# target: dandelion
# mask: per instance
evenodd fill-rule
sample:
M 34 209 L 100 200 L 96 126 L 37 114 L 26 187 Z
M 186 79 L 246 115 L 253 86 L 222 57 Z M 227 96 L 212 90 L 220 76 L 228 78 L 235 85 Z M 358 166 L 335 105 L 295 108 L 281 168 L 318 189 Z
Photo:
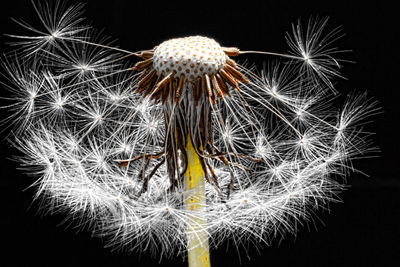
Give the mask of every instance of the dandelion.
M 292 52 L 287 54 L 259 51 L 242 51 L 238 48 L 223 46 L 213 39 L 202 36 L 191 36 L 167 40 L 151 49 L 135 52 L 113 47 L 108 40 L 83 23 L 81 4 L 66 8 L 56 1 L 54 6 L 44 3 L 34 5 L 44 29 L 35 29 L 24 22 L 19 22 L 32 35 L 12 35 L 18 48 L 14 53 L 7 54 L 2 65 L 7 80 L 3 86 L 10 91 L 9 105 L 2 107 L 11 114 L 1 122 L 11 128 L 12 143 L 24 154 L 19 159 L 25 168 L 37 176 L 35 199 L 40 199 L 44 209 L 65 213 L 81 227 L 85 227 L 104 239 L 108 246 L 121 249 L 157 251 L 159 256 L 188 255 L 189 266 L 210 266 L 210 250 L 228 239 L 241 243 L 252 242 L 269 244 L 273 237 L 296 232 L 296 221 L 309 218 L 316 209 L 326 207 L 327 203 L 338 199 L 337 194 L 345 187 L 343 180 L 353 168 L 351 161 L 373 151 L 363 127 L 367 119 L 379 111 L 375 102 L 360 94 L 351 95 L 340 111 L 331 105 L 335 94 L 332 79 L 340 76 L 337 55 L 340 51 L 330 46 L 340 35 L 338 28 L 325 34 L 327 19 L 310 20 L 305 30 L 299 25 L 293 26 L 293 34 L 286 36 Z M 275 60 L 260 71 L 240 64 L 238 58 L 250 53 L 270 56 Z

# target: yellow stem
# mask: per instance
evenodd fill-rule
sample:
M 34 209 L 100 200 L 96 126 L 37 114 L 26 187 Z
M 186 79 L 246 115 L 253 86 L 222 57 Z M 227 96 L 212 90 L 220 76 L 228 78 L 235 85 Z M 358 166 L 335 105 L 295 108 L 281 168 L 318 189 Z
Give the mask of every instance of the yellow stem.
M 187 226 L 188 252 L 188 259 L 189 267 L 209 267 L 210 263 L 208 237 L 206 230 L 204 228 L 206 224 L 206 218 L 202 217 L 206 209 L 205 186 L 204 171 L 201 165 L 200 160 L 192 145 L 190 135 L 187 136 L 187 145 L 186 149 L 188 160 L 188 166 L 186 171 L 184 180 L 185 192 L 185 208 L 191 212 L 191 216 Z

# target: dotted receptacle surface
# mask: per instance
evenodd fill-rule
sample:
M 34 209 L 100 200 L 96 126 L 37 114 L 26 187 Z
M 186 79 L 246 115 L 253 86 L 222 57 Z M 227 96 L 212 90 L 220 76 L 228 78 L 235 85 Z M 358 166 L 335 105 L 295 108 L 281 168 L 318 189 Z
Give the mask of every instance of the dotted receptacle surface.
M 203 76 L 204 74 L 213 75 L 223 68 L 226 60 L 226 55 L 220 45 L 215 40 L 200 36 L 192 36 L 190 37 L 171 39 L 164 42 L 155 48 L 153 59 L 153 66 L 158 75 L 166 76 L 175 70 L 175 77 L 181 77 L 182 74 L 187 81 L 193 81 L 198 78 Z

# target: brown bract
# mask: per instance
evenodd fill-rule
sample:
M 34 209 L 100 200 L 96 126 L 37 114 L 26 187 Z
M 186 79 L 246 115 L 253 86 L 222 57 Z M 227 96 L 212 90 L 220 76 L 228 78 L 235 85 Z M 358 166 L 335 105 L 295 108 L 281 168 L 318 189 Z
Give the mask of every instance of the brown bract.
M 193 98 L 197 107 L 200 98 L 206 97 L 211 104 L 216 105 L 216 99 L 231 96 L 230 89 L 239 90 L 238 82 L 248 83 L 248 81 L 239 71 L 235 62 L 229 57 L 240 55 L 239 49 L 230 47 L 219 47 L 224 54 L 215 51 L 218 49 L 207 43 L 218 44 L 213 40 L 208 38 L 196 36 L 169 40 L 171 45 L 164 49 L 161 53 L 157 51 L 158 47 L 151 50 L 145 51 L 140 54 L 143 60 L 137 63 L 133 69 L 141 72 L 141 76 L 136 91 L 145 97 L 150 95 L 152 100 L 164 102 L 168 100 L 174 103 L 178 102 L 185 87 L 192 91 Z M 190 39 L 183 45 L 179 45 L 181 39 Z M 223 60 L 220 59 L 222 55 Z

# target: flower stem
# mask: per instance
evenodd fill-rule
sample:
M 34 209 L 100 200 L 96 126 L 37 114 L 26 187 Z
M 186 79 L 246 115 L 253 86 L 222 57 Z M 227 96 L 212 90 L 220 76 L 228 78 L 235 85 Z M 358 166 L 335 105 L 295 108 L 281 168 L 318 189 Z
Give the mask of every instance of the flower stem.
M 192 214 L 187 226 L 188 252 L 188 259 L 189 267 L 209 267 L 210 265 L 209 249 L 208 236 L 207 232 L 204 228 L 206 224 L 206 218 L 203 217 L 206 209 L 205 186 L 204 171 L 201 165 L 199 157 L 193 147 L 190 136 L 188 134 L 186 151 L 188 159 L 188 166 L 184 176 L 185 196 L 185 206 Z

